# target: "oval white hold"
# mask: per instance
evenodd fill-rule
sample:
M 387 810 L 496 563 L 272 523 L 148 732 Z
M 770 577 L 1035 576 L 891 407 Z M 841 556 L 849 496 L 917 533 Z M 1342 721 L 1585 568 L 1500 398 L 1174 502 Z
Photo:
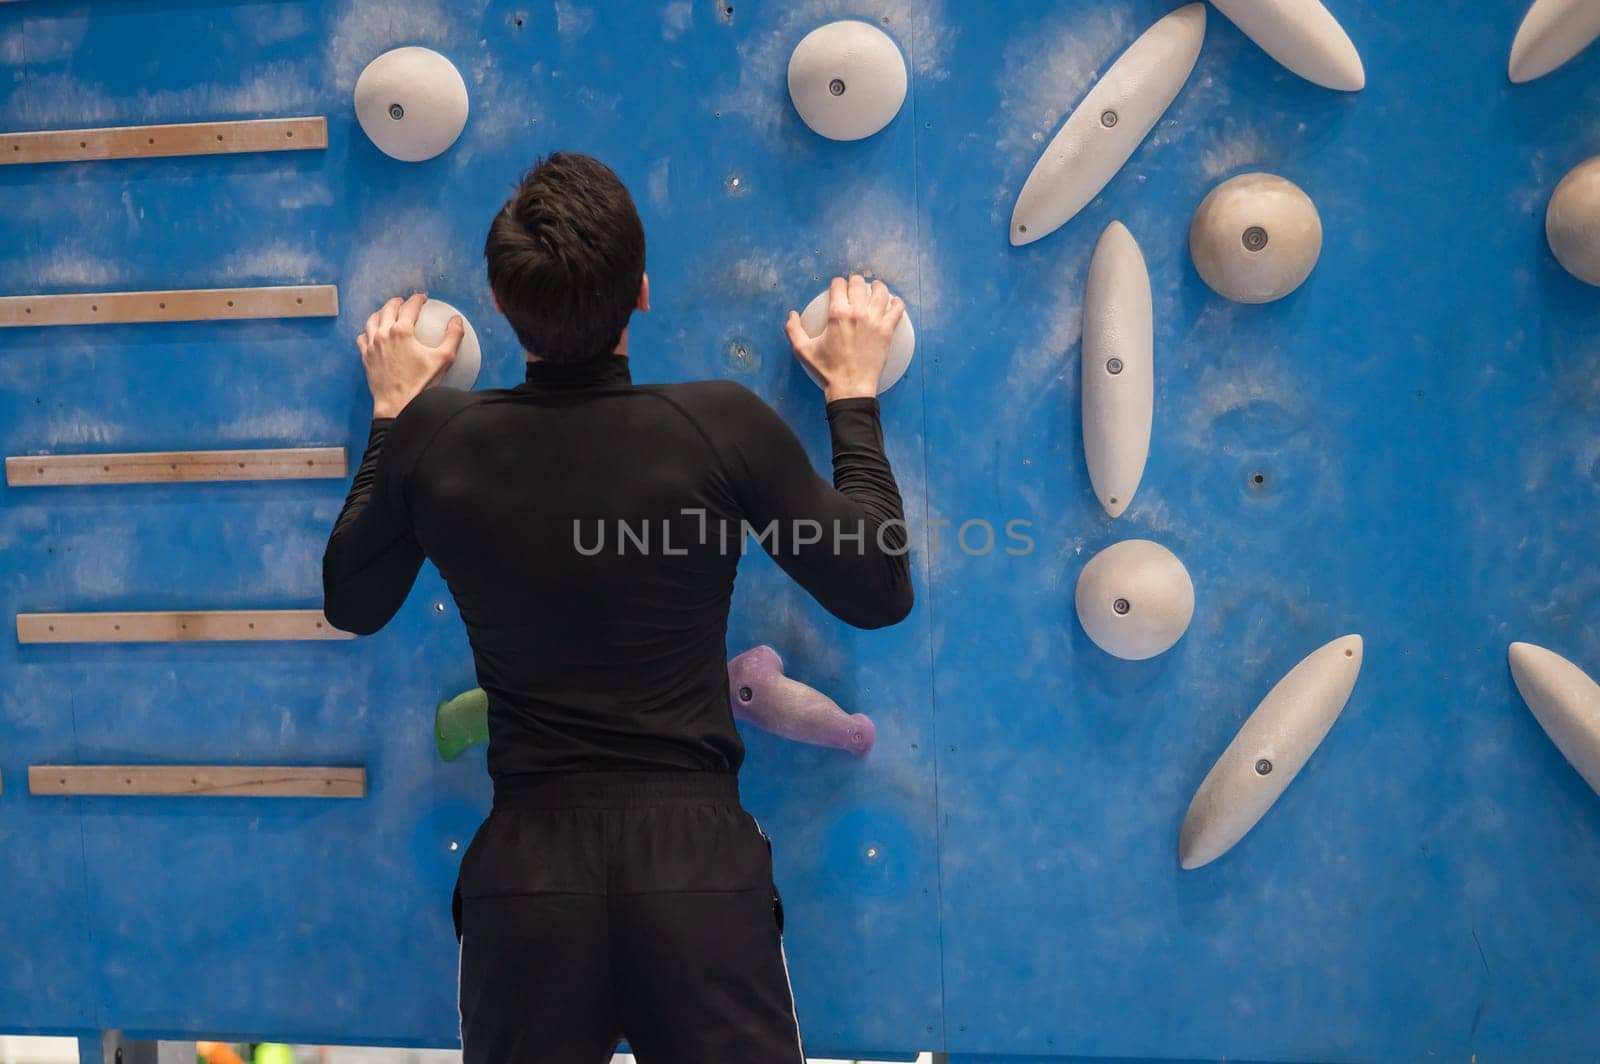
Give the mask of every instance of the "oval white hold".
M 1309 277 L 1321 254 L 1323 233 L 1319 215 L 1312 200 L 1295 184 L 1275 174 L 1248 173 L 1223 181 L 1207 195 L 1195 212 L 1190 231 L 1190 253 L 1197 270 L 1206 283 L 1224 297 L 1241 303 L 1258 304 L 1280 299 L 1297 289 Z
M 437 386 L 468 390 L 472 388 L 479 374 L 481 365 L 481 351 L 478 338 L 470 320 L 462 313 L 465 330 L 455 360 L 442 378 L 437 382 Z M 443 341 L 447 324 L 451 317 L 461 313 L 452 305 L 441 300 L 428 298 L 419 314 L 414 333 L 417 339 L 428 346 L 437 346 Z
M 1145 259 L 1132 233 L 1118 220 L 1105 229 L 1091 258 L 1084 308 L 1081 375 L 1083 443 L 1091 484 L 1105 512 L 1114 519 L 1126 511 L 1140 483 L 1149 452 L 1154 400 L 1152 295 Z
M 464 128 L 469 111 L 467 88 L 457 68 L 440 53 L 423 47 L 409 46 L 387 51 L 368 64 L 356 82 L 354 93 L 356 114 L 362 129 L 381 152 L 402 161 L 415 162 L 434 158 L 454 144 Z
M 877 27 L 857 20 L 840 20 L 817 28 L 804 37 L 791 55 L 786 76 L 792 101 L 804 123 L 818 134 L 831 140 L 850 141 L 867 138 L 884 128 L 900 110 L 907 92 L 907 72 L 904 58 L 892 39 Z
M 1079 575 L 1074 602 L 1078 616 L 1087 636 L 1106 653 L 1127 660 L 1145 660 L 1167 651 L 1181 639 L 1192 619 L 1195 600 L 1193 583 L 1183 563 L 1166 547 L 1148 540 L 1126 540 L 1111 545 L 1094 556 Z
M 879 380 L 878 391 L 880 395 L 894 386 L 905 374 L 912 360 L 915 347 L 915 332 L 908 309 L 902 316 L 891 339 L 887 360 Z M 824 289 L 801 311 L 801 324 L 807 334 L 813 338 L 822 335 L 828 321 L 829 290 Z M 824 382 L 802 361 L 801 366 L 816 385 L 821 388 Z
M 1569 273 L 1588 284 L 1600 286 L 1600 155 L 1578 165 L 1563 178 L 1551 196 L 1546 215 L 1546 234 L 1549 245 L 1556 258 Z
M 1203 3 L 1191 3 L 1165 16 L 1146 31 L 1110 67 L 1068 117 L 1030 173 L 1020 193 L 1010 223 L 1010 241 L 1015 247 L 1032 243 L 1062 226 L 1092 201 L 1125 164 L 1172 103 L 1192 72 L 1204 39 L 1206 11 Z
M 1264 51 L 1286 69 L 1315 84 L 1335 90 L 1354 92 L 1365 87 L 1365 72 L 1358 50 L 1338 21 L 1319 0 L 1212 0 L 1213 4 Z
M 1509 661 L 1515 684 L 1532 713 L 1556 747 L 1596 793 L 1600 795 L 1600 686 L 1573 663 L 1549 650 L 1532 644 L 1517 642 L 1509 647 Z
M 1328 643 L 1301 661 L 1272 688 L 1243 726 L 1204 779 L 1189 806 L 1179 836 L 1179 862 L 1184 869 L 1196 869 L 1224 855 L 1258 823 L 1312 756 L 1346 705 L 1361 670 L 1364 647 L 1360 635 L 1348 635 Z
M 1542 77 L 1568 62 L 1600 36 L 1600 4 L 1592 0 L 1534 0 L 1519 27 L 1512 46 L 1508 68 L 1509 79 L 1515 83 L 1524 83 Z

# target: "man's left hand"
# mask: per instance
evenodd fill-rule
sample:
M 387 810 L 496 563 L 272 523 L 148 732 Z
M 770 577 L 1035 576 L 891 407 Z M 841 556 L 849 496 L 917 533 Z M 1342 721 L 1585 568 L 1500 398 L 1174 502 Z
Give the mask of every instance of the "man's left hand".
M 422 391 L 439 380 L 453 363 L 465 330 L 464 318 L 454 315 L 447 324 L 442 342 L 434 348 L 419 341 L 414 334 L 417 319 L 427 298 L 426 294 L 416 293 L 408 299 L 393 298 L 367 320 L 365 332 L 356 338 L 373 397 L 375 418 L 394 418 Z

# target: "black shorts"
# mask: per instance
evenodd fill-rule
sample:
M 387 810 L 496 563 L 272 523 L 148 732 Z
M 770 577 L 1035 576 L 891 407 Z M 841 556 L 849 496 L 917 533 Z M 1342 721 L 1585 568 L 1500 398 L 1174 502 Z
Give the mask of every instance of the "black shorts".
M 459 996 L 465 1064 L 605 1064 L 624 1038 L 642 1064 L 803 1064 L 804 1058 L 782 944 L 782 907 L 773 883 L 770 843 L 739 803 L 736 777 L 703 773 L 626 773 L 544 777 L 524 786 L 498 788 L 494 810 L 464 855 L 454 905 L 461 947 Z

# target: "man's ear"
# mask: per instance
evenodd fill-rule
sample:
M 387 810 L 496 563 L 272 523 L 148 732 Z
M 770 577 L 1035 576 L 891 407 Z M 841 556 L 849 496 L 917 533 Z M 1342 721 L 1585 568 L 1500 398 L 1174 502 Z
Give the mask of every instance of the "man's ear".
M 641 280 L 641 282 L 635 309 L 642 312 L 648 312 L 650 309 L 650 292 L 648 274 L 643 274 Z

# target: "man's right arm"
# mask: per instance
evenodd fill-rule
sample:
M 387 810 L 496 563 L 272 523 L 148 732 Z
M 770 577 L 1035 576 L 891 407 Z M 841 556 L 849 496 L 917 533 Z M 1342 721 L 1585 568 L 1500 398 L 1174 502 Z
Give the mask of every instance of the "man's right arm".
M 754 535 L 778 564 L 834 616 L 860 628 L 880 628 L 903 620 L 913 605 L 907 530 L 897 485 L 885 451 L 876 398 L 843 398 L 827 404 L 833 452 L 833 485 L 818 476 L 797 436 L 769 405 L 740 385 L 727 384 L 714 438 L 725 440 L 724 466 L 731 480 L 729 490 Z

